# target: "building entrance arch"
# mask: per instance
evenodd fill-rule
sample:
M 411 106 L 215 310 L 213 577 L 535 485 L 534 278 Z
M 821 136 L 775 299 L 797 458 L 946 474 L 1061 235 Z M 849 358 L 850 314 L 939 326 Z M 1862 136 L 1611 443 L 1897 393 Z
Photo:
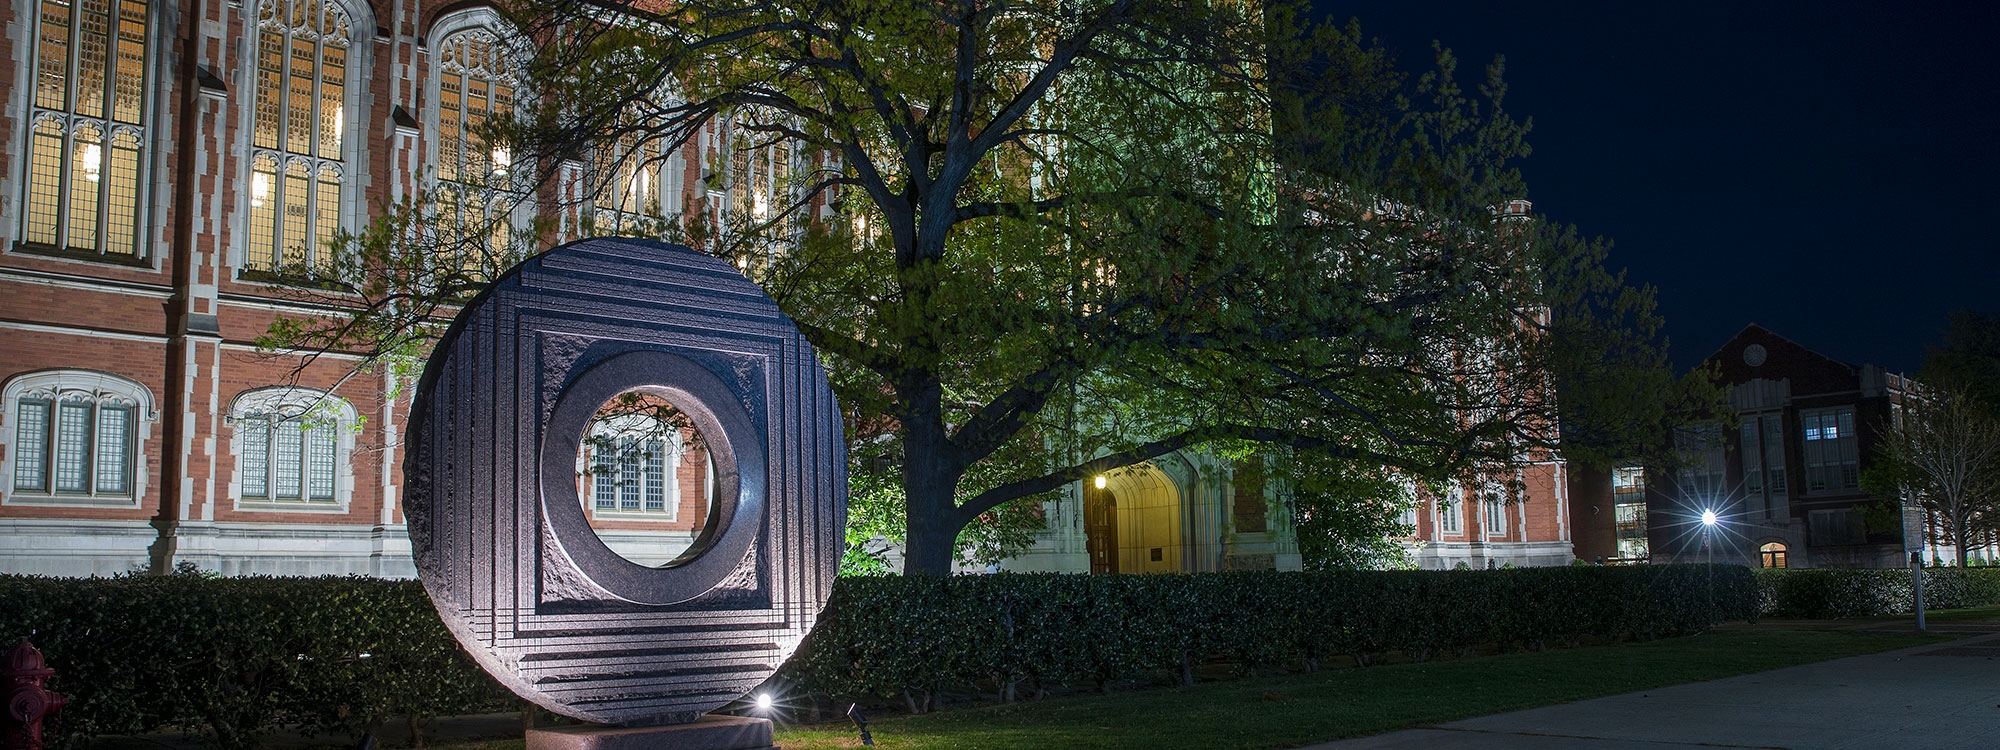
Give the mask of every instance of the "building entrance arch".
M 1085 483 L 1083 491 L 1086 541 L 1091 573 L 1139 573 L 1182 572 L 1187 570 L 1185 558 L 1186 532 L 1183 521 L 1186 515 L 1181 490 L 1167 474 L 1151 463 L 1140 463 L 1095 477 Z

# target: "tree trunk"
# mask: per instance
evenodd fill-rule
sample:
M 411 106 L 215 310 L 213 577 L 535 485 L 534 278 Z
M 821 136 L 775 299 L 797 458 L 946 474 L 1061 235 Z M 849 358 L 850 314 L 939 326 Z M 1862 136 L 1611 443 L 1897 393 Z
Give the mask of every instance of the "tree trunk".
M 957 476 L 947 478 L 937 477 L 913 486 L 906 485 L 907 502 L 905 575 L 950 576 L 955 549 L 955 542 L 962 525 L 956 521 L 953 505 L 953 492 Z
M 1970 544 L 1970 521 L 1969 514 L 1954 514 L 1953 523 L 1953 536 L 1955 543 L 1955 549 L 1956 565 L 1962 569 L 1966 566 L 1968 558 L 1968 548 Z
M 901 436 L 904 456 L 903 474 L 906 508 L 905 574 L 943 576 L 950 575 L 957 536 L 963 525 L 956 510 L 955 493 L 963 472 L 950 458 L 948 437 L 941 419 L 941 387 L 934 379 L 902 390 L 908 405 Z

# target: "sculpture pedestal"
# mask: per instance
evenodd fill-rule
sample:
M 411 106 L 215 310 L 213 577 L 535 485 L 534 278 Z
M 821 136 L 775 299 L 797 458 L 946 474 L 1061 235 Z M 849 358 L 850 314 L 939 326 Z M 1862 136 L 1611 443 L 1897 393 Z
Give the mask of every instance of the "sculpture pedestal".
M 531 729 L 526 732 L 526 750 L 773 750 L 771 721 L 759 718 L 709 715 L 689 724 L 640 727 L 626 727 L 591 725 Z

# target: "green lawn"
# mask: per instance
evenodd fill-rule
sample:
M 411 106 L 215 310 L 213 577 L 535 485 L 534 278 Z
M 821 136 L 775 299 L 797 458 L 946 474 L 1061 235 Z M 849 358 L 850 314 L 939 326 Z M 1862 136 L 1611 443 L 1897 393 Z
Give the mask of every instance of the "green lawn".
M 1709 634 L 1649 642 L 1323 671 L 1319 673 L 1211 682 L 1188 688 L 1164 688 L 951 710 L 920 716 L 876 716 L 870 726 L 877 745 L 890 750 L 1045 750 L 1052 748 L 1157 748 L 1161 749 L 1286 748 L 1509 711 L 1749 673 L 1948 640 L 1949 635 L 1887 634 L 1861 620 L 1780 622 L 1730 626 Z M 843 723 L 781 727 L 776 743 L 787 750 L 859 747 L 859 737 L 851 724 Z M 1932 620 L 2000 620 L 2000 607 L 1931 613 Z M 521 740 L 432 744 L 440 750 L 520 750 Z
M 1927 622 L 1934 621 L 1945 622 L 1984 621 L 2000 621 L 2000 606 L 1988 607 L 1927 611 L 1926 616 Z M 1914 621 L 1914 616 L 1905 616 L 1897 619 Z
M 940 749 L 1153 748 L 1282 748 L 1676 684 L 1713 679 L 1943 640 L 1938 636 L 1868 634 L 1842 631 L 1779 630 L 1754 627 L 1647 643 L 1523 653 L 1420 664 L 1405 664 L 1203 684 L 1191 688 L 1154 690 L 945 711 L 929 715 L 884 717 L 870 723 L 877 745 L 892 750 Z M 850 725 L 789 726 L 778 733 L 778 744 L 788 750 L 858 747 L 858 735 Z

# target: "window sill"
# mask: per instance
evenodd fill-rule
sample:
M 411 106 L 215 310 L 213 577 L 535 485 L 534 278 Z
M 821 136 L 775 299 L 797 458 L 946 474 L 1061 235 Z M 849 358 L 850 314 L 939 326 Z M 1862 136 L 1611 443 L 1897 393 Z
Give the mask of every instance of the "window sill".
M 238 500 L 234 507 L 236 511 L 251 512 L 270 512 L 321 515 L 334 515 L 345 514 L 348 510 L 348 506 L 345 502 L 322 501 L 284 501 Z
M 266 270 L 238 268 L 235 279 L 239 281 L 275 286 L 309 289 L 340 294 L 349 293 L 339 283 L 317 278 L 283 274 Z
M 5 505 L 48 507 L 137 508 L 139 503 L 135 497 L 128 495 L 113 496 L 107 495 L 65 494 L 61 493 L 51 494 L 22 490 L 13 490 L 6 494 Z
M 616 521 L 630 521 L 671 523 L 678 521 L 676 513 L 632 511 L 607 511 L 591 510 L 590 514 L 591 520 Z
M 25 255 L 33 255 L 68 260 L 98 263 L 109 265 L 152 269 L 152 264 L 149 258 L 127 253 L 110 253 L 70 248 L 59 248 L 55 246 L 38 243 L 24 242 L 15 242 L 14 252 Z

